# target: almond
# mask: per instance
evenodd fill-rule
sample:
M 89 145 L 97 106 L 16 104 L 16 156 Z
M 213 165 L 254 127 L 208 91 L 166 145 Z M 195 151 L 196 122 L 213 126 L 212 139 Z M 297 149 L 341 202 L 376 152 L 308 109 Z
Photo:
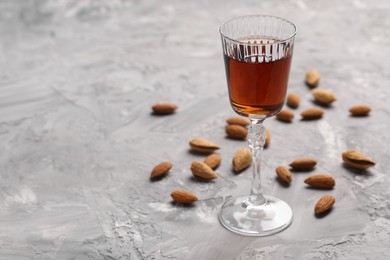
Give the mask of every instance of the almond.
M 197 177 L 201 178 L 205 180 L 209 180 L 214 179 L 218 177 L 216 173 L 206 164 L 202 162 L 198 161 L 194 161 L 191 166 L 191 170 L 193 175 Z
M 318 202 L 316 203 L 315 208 L 315 214 L 321 214 L 331 209 L 334 204 L 336 200 L 335 199 L 332 195 L 324 195 L 324 196 L 320 198 Z
M 324 110 L 319 108 L 309 108 L 311 109 L 307 109 L 301 112 L 302 119 L 305 120 L 310 120 L 319 119 L 323 116 L 324 112 Z
M 325 89 L 316 89 L 312 91 L 312 94 L 316 102 L 323 105 L 329 105 L 335 101 L 337 100 L 337 98 L 335 94 L 329 90 Z
M 234 139 L 245 139 L 248 134 L 248 130 L 244 127 L 240 125 L 227 125 L 225 129 L 227 136 Z
M 211 153 L 216 150 L 220 149 L 220 147 L 214 143 L 208 140 L 200 138 L 195 138 L 191 140 L 190 139 L 189 145 L 190 143 L 191 148 L 195 151 L 203 153 Z
M 316 188 L 327 189 L 331 189 L 336 185 L 335 180 L 332 176 L 323 174 L 315 174 L 317 175 L 313 175 L 305 179 L 304 182 L 309 185 Z
M 299 106 L 300 102 L 300 96 L 298 94 L 294 93 L 290 93 L 287 98 L 287 105 L 292 108 L 297 108 Z
M 169 162 L 162 162 L 160 163 L 154 167 L 151 173 L 151 178 L 154 178 L 161 177 L 167 174 L 170 169 L 172 168 L 173 164 Z
M 198 198 L 192 193 L 188 191 L 182 190 L 177 190 L 173 192 L 172 191 L 171 196 L 172 198 L 175 202 L 185 204 L 189 204 L 194 202 L 198 200 Z
M 239 172 L 243 171 L 245 169 L 251 165 L 252 161 L 252 154 L 249 148 L 243 147 L 244 148 L 239 148 L 236 152 L 233 158 L 233 167 L 234 171 Z
M 280 180 L 286 183 L 291 183 L 292 178 L 292 174 L 291 173 L 286 167 L 282 166 L 278 166 L 275 171 Z
M 359 105 L 353 106 L 349 109 L 349 111 L 353 116 L 365 116 L 369 114 L 371 110 L 371 107 L 367 105 L 363 104 Z
M 238 117 L 237 116 L 233 117 L 230 117 L 226 120 L 227 124 L 232 125 L 237 125 L 246 126 L 250 124 L 250 121 L 246 118 L 242 117 Z
M 316 87 L 319 83 L 320 79 L 320 75 L 318 71 L 313 69 L 311 69 L 307 71 L 306 76 L 306 84 L 311 87 Z
M 314 168 L 317 163 L 317 162 L 315 159 L 311 158 L 300 158 L 295 160 L 289 164 L 294 170 L 310 170 Z
M 270 144 L 271 140 L 271 134 L 269 129 L 267 128 L 264 130 L 266 131 L 266 135 L 265 146 L 268 146 Z
M 170 114 L 174 113 L 175 111 L 178 107 L 176 104 L 170 103 L 157 103 L 152 106 L 152 109 L 155 114 L 163 115 Z
M 294 113 L 292 111 L 285 109 L 284 109 L 280 111 L 276 116 L 277 119 L 284 122 L 290 122 L 292 121 L 294 117 Z
M 346 165 L 347 165 L 353 168 L 360 169 L 366 169 L 375 165 L 376 163 L 371 159 L 367 156 L 360 152 L 356 150 L 347 150 L 342 153 L 342 158 Z
M 221 156 L 217 154 L 212 154 L 205 158 L 204 163 L 208 165 L 210 168 L 215 169 L 219 166 L 222 160 Z

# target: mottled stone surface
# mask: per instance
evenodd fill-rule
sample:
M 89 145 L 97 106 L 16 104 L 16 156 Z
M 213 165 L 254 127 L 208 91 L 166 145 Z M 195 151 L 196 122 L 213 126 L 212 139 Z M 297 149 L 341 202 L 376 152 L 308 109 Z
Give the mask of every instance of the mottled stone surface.
M 390 184 L 389 169 L 390 79 L 390 2 L 386 0 L 311 1 L 307 0 L 257 1 L 183 1 L 173 0 L 130 1 L 2 0 L 0 4 L 0 209 L 0 259 L 291 259 L 390 259 Z M 276 235 L 262 238 L 241 237 L 226 230 L 217 222 L 217 212 L 226 197 L 248 193 L 251 179 L 249 170 L 235 176 L 231 168 L 231 158 L 237 148 L 247 144 L 243 141 L 234 141 L 224 138 L 225 118 L 233 114 L 228 101 L 218 26 L 225 20 L 234 16 L 255 13 L 273 14 L 293 20 L 299 28 L 290 80 L 290 90 L 301 94 L 302 102 L 292 125 L 270 119 L 265 122 L 272 133 L 272 144 L 265 150 L 262 177 L 265 192 L 283 199 L 292 206 L 296 218 L 290 228 Z M 331 173 L 338 183 L 333 191 L 320 191 L 306 188 L 303 180 L 312 173 L 294 173 L 292 185 L 286 189 L 275 180 L 274 168 L 302 156 L 311 156 L 319 160 L 315 173 Z M 217 171 L 219 178 L 209 183 L 194 181 L 189 170 L 191 162 L 204 157 L 188 152 L 188 139 L 197 136 L 210 139 L 221 145 L 222 164 Z M 304 109 L 314 106 L 309 89 L 303 84 L 305 70 L 314 67 L 322 73 L 321 87 L 334 91 L 339 98 L 321 120 L 306 122 L 299 121 L 299 113 Z M 341 161 L 341 151 L 352 148 L 359 149 L 377 161 L 377 166 L 364 173 L 358 173 L 344 167 Z M 171 203 L 170 193 L 176 189 L 187 189 L 198 195 L 201 200 L 191 207 L 181 207 Z M 320 219 L 312 215 L 315 201 L 325 193 L 333 194 L 337 201 L 331 213 Z M 151 115 L 151 105 L 159 101 L 175 102 L 180 106 L 176 114 L 164 117 Z M 149 181 L 149 173 L 156 163 L 167 160 L 175 164 L 167 177 L 155 182 Z M 374 110 L 368 118 L 349 117 L 348 107 L 360 103 L 369 103 Z

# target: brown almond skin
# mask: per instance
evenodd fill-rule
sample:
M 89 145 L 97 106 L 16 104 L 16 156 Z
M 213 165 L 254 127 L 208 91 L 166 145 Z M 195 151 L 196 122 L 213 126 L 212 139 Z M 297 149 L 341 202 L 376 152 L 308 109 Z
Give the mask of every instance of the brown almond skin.
M 315 174 L 317 175 L 313 175 L 305 179 L 304 182 L 312 187 L 323 189 L 332 189 L 335 185 L 336 184 L 335 180 L 332 176 L 323 174 Z
M 361 105 L 357 105 L 350 107 L 349 111 L 352 115 L 353 116 L 367 116 L 371 111 L 371 107 L 369 105 L 363 104 L 359 104 Z
M 276 116 L 277 119 L 284 122 L 290 122 L 292 121 L 294 117 L 294 113 L 292 111 L 285 109 L 284 109 L 280 111 Z
M 271 140 L 271 133 L 269 129 L 268 128 L 264 129 L 266 130 L 266 135 L 265 146 L 268 146 L 270 144 Z
M 198 200 L 198 198 L 192 193 L 188 191 L 182 190 L 177 190 L 173 192 L 172 191 L 171 196 L 172 198 L 175 202 L 183 204 L 189 204 L 194 202 Z
M 173 166 L 173 164 L 169 162 L 162 162 L 160 163 L 154 167 L 151 173 L 151 178 L 156 178 L 161 177 L 167 174 L 169 171 Z
M 170 103 L 157 103 L 152 106 L 152 109 L 155 114 L 162 115 L 166 115 L 174 113 L 175 111 L 178 107 L 176 104 Z
M 310 87 L 315 87 L 319 84 L 320 80 L 320 75 L 318 71 L 314 69 L 311 69 L 307 71 L 306 76 L 306 84 Z
M 324 213 L 329 210 L 331 209 L 334 204 L 336 200 L 335 199 L 332 195 L 324 195 L 324 196 L 320 198 L 318 202 L 316 203 L 315 208 L 315 214 L 318 215 Z
M 245 147 L 238 149 L 235 154 L 232 162 L 234 171 L 238 173 L 244 170 L 250 166 L 252 162 L 252 154 L 249 148 Z
M 248 134 L 248 130 L 244 127 L 240 125 L 232 125 L 234 124 L 226 126 L 225 130 L 227 135 L 229 138 L 245 140 Z
M 215 169 L 219 166 L 222 160 L 221 156 L 217 154 L 212 154 L 205 158 L 204 163 L 208 165 L 210 168 Z
M 230 117 L 226 120 L 227 124 L 232 125 L 239 125 L 244 126 L 244 127 L 249 125 L 250 123 L 250 122 L 247 118 L 234 116 L 235 117 Z
M 292 179 L 292 175 L 290 171 L 289 171 L 287 167 L 283 166 L 278 166 L 275 171 L 279 179 L 285 183 L 286 183 L 290 184 Z
M 213 169 L 203 162 L 198 161 L 194 161 L 191 166 L 191 171 L 194 176 L 206 180 L 210 180 L 214 179 L 218 177 L 217 175 L 213 170 Z
M 300 158 L 293 161 L 289 164 L 294 170 L 311 170 L 316 166 L 317 162 L 315 159 L 311 158 Z
M 302 119 L 305 120 L 313 120 L 322 118 L 323 114 L 324 114 L 324 110 L 319 108 L 309 108 L 311 109 L 307 109 L 301 112 Z
M 221 148 L 216 144 L 208 140 L 201 138 L 194 138 L 190 140 L 189 144 L 191 148 L 195 151 L 202 153 L 211 153 Z
M 346 165 L 353 168 L 358 169 L 367 169 L 371 167 L 375 166 L 376 163 L 370 158 L 364 154 L 356 150 L 347 150 L 342 153 L 342 158 Z
M 335 94 L 329 90 L 325 89 L 314 89 L 312 92 L 312 94 L 316 102 L 319 104 L 328 106 L 338 99 L 337 98 Z
M 299 106 L 300 102 L 300 96 L 298 94 L 294 93 L 290 93 L 287 98 L 287 105 L 292 108 L 297 108 Z

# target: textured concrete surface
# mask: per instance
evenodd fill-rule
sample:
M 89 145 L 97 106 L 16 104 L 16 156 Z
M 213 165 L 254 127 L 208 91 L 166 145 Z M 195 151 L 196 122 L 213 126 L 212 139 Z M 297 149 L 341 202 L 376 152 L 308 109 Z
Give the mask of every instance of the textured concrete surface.
M 307 0 L 257 1 L 175 1 L 128 1 L 2 0 L 0 4 L 0 210 L 0 259 L 390 259 L 390 217 L 389 138 L 390 108 L 389 104 L 390 54 L 390 2 L 386 0 L 311 1 Z M 241 237 L 226 230 L 217 222 L 217 213 L 225 198 L 249 192 L 251 178 L 249 170 L 237 176 L 232 173 L 230 162 L 235 150 L 247 143 L 224 138 L 225 118 L 233 114 L 228 102 L 218 25 L 227 19 L 241 14 L 264 13 L 278 15 L 294 21 L 299 28 L 290 79 L 290 90 L 301 94 L 302 103 L 292 124 L 285 124 L 270 118 L 265 124 L 272 132 L 272 145 L 265 150 L 262 177 L 265 192 L 286 200 L 294 209 L 295 219 L 290 228 L 276 235 L 262 238 Z M 275 181 L 274 168 L 301 156 L 312 156 L 320 161 L 314 173 L 331 173 L 338 183 L 332 192 L 307 189 L 302 181 L 312 173 L 294 173 L 292 186 L 285 188 Z M 188 152 L 188 139 L 197 136 L 211 139 L 222 146 L 220 153 L 224 160 L 217 172 L 220 177 L 210 183 L 199 182 L 191 178 L 189 167 L 192 160 L 204 158 Z M 314 105 L 309 90 L 303 83 L 304 72 L 313 66 L 322 73 L 321 87 L 330 89 L 338 95 L 338 101 L 325 112 L 323 120 L 306 122 L 299 121 L 299 112 Z M 343 167 L 340 154 L 346 148 L 360 149 L 379 163 L 363 174 Z M 332 212 L 322 219 L 312 215 L 315 201 L 325 193 L 332 193 L 338 199 Z M 191 207 L 181 207 L 171 203 L 170 193 L 176 189 L 187 189 L 197 194 L 201 200 Z M 175 115 L 160 117 L 150 115 L 150 106 L 157 101 L 177 102 L 179 109 Z M 155 164 L 166 159 L 175 164 L 168 177 L 156 182 L 149 181 L 149 174 Z M 373 108 L 372 114 L 365 118 L 349 117 L 348 108 L 358 103 L 369 103 Z

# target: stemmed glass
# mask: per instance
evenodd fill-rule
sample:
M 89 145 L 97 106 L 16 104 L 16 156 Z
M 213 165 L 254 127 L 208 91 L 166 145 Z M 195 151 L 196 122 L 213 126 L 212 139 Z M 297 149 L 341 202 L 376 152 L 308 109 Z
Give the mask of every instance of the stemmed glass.
M 252 169 L 253 173 L 252 187 L 249 195 L 236 197 L 225 202 L 219 214 L 220 223 L 231 231 L 244 235 L 255 236 L 261 236 L 270 235 L 282 231 L 291 224 L 293 217 L 292 209 L 286 202 L 271 196 L 263 195 L 261 188 L 260 171 L 261 154 L 265 143 L 265 129 L 263 125 L 263 121 L 279 112 L 283 106 L 285 99 L 296 31 L 296 26 L 292 23 L 279 17 L 260 15 L 250 15 L 234 18 L 223 23 L 220 28 L 230 102 L 235 112 L 250 119 L 251 123 L 248 136 L 248 141 L 253 157 Z

